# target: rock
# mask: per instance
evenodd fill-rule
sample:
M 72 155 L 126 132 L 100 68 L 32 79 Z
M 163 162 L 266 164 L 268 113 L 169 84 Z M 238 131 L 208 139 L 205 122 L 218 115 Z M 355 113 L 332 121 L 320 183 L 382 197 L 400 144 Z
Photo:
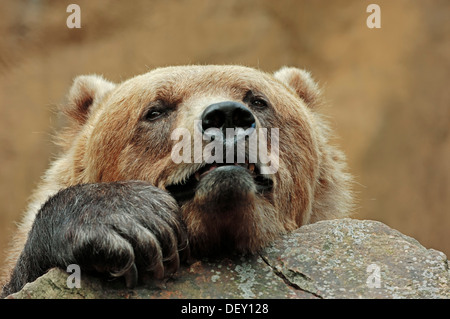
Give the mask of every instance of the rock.
M 69 274 L 60 269 L 52 269 L 34 282 L 28 284 L 20 291 L 8 297 L 17 299 L 22 298 L 450 298 L 450 272 L 447 258 L 442 252 L 425 248 L 417 241 L 379 222 L 349 219 L 316 222 L 315 224 L 305 226 L 279 239 L 256 256 L 236 256 L 219 260 L 202 260 L 181 268 L 179 272 L 165 282 L 130 290 L 125 289 L 121 280 L 106 282 L 90 276 L 81 276 L 81 288 L 68 288 L 67 279 Z
M 450 298 L 450 274 L 447 257 L 441 252 L 425 248 L 416 240 L 388 227 L 380 222 L 343 219 L 344 220 L 325 221 L 306 226 L 276 242 L 274 246 L 265 250 L 261 255 L 272 268 L 294 286 L 322 298 Z

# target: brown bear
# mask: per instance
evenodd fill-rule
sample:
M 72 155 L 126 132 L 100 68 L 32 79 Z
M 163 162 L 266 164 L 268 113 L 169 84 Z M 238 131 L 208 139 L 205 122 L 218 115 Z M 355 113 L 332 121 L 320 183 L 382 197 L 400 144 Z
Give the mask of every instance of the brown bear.
M 75 79 L 62 112 L 67 115 L 68 125 L 59 135 L 57 141 L 63 149 L 45 175 L 16 234 L 8 261 L 3 295 L 17 291 L 27 282 L 32 281 L 52 267 L 66 268 L 68 264 L 79 264 L 82 270 L 102 275 L 124 277 L 127 286 L 132 287 L 145 278 L 161 278 L 176 271 L 181 261 L 189 256 L 198 257 L 220 253 L 254 253 L 279 236 L 308 223 L 347 216 L 351 207 L 350 175 L 346 171 L 345 157 L 330 141 L 331 131 L 317 110 L 321 103 L 320 90 L 307 71 L 284 67 L 272 75 L 255 69 L 241 66 L 180 66 L 159 68 L 116 85 L 96 75 L 81 76 Z

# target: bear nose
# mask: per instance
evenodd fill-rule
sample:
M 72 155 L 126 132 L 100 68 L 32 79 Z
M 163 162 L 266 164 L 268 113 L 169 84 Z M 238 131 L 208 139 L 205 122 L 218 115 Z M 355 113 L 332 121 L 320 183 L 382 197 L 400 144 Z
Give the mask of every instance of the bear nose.
M 256 122 L 255 118 L 249 109 L 243 105 L 239 103 L 231 101 L 227 101 L 209 105 L 204 111 L 201 117 L 203 132 L 209 128 L 220 128 L 224 133 L 226 128 L 243 128 L 244 130 L 256 126 Z

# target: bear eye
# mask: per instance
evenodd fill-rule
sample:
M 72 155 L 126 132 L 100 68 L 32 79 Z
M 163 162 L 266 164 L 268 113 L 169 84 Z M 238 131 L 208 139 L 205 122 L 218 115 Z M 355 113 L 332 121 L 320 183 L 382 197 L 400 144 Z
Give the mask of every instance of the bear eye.
M 149 121 L 149 122 L 157 120 L 163 117 L 168 113 L 168 109 L 164 106 L 164 104 L 158 102 L 157 104 L 152 107 L 151 107 L 144 113 L 143 118 L 144 121 Z
M 149 121 L 158 119 L 158 118 L 162 116 L 163 113 L 159 111 L 151 111 L 146 114 L 145 119 Z
M 261 94 L 256 94 L 250 90 L 246 93 L 246 94 L 243 100 L 245 102 L 250 106 L 257 109 L 264 109 L 268 107 L 269 103 L 267 99 Z
M 267 103 L 264 99 L 260 98 L 255 98 L 251 101 L 251 105 L 258 108 L 263 108 L 267 107 L 268 104 Z

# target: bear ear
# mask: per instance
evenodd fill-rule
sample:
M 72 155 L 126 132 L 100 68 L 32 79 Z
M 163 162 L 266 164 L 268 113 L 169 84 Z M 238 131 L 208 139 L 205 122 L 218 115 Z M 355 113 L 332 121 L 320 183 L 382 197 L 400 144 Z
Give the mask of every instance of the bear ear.
M 312 78 L 309 72 L 297 68 L 291 67 L 284 67 L 274 73 L 274 77 L 295 91 L 296 94 L 306 103 L 308 107 L 313 108 L 321 104 L 321 92 L 319 87 L 315 81 Z
M 109 92 L 115 88 L 116 84 L 113 83 L 106 80 L 102 77 L 97 75 L 82 75 L 84 76 L 79 76 L 74 79 L 73 84 L 69 92 L 67 104 L 64 106 L 63 111 L 68 117 L 74 120 L 81 125 L 85 123 L 94 104 L 96 104 L 104 98 L 105 94 Z

